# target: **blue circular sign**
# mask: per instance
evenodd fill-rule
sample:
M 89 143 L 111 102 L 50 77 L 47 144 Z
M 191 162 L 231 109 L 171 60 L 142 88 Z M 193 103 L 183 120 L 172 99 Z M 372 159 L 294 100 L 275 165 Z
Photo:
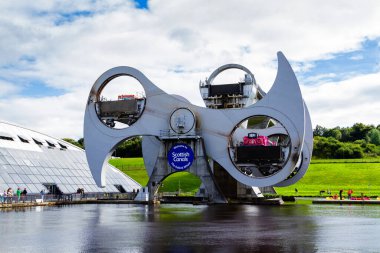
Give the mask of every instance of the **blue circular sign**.
M 187 146 L 189 145 L 183 143 L 179 143 L 172 146 L 168 153 L 167 157 L 169 165 L 175 170 L 180 171 L 186 170 L 188 168 L 192 165 L 194 158 L 194 153 L 190 146 Z

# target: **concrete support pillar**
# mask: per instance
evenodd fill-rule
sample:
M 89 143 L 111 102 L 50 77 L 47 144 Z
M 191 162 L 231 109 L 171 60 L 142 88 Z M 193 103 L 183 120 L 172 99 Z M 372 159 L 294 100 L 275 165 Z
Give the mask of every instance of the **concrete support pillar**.
M 202 187 L 204 190 L 204 197 L 211 203 L 227 203 L 226 198 L 224 197 L 215 181 L 214 177 L 208 162 L 204 147 L 203 140 L 200 138 L 195 138 L 191 139 L 187 139 L 177 140 L 173 139 L 163 140 L 153 171 L 148 183 L 149 198 L 149 202 L 152 203 L 156 200 L 158 189 L 164 179 L 168 176 L 177 171 L 170 166 L 168 162 L 167 155 L 168 152 L 172 146 L 178 143 L 185 143 L 191 147 L 194 153 L 194 159 L 192 164 L 186 171 L 199 177 L 202 182 Z

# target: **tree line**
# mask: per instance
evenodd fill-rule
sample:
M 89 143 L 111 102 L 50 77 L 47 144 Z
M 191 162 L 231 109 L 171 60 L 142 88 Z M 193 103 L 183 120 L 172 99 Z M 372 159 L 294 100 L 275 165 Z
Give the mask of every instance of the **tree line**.
M 380 156 L 380 125 L 376 126 L 372 125 L 366 125 L 362 123 L 357 123 L 350 127 L 341 127 L 327 128 L 317 125 L 313 131 L 314 141 L 313 156 L 319 158 L 354 158 L 373 157 Z
M 354 158 L 373 157 L 380 156 L 380 125 L 376 126 L 372 125 L 366 125 L 362 123 L 357 123 L 350 127 L 341 127 L 327 128 L 317 125 L 313 131 L 314 140 L 313 157 L 320 158 Z M 119 157 L 142 157 L 141 141 L 142 137 L 135 137 L 125 141 L 119 145 L 113 155 Z M 78 141 L 68 138 L 64 138 L 65 141 L 84 149 L 84 142 L 82 137 Z
M 142 138 L 140 137 L 134 137 L 123 142 L 117 147 L 113 154 L 113 156 L 122 157 L 142 157 L 142 153 L 141 144 Z M 80 148 L 85 149 L 84 144 L 84 139 L 82 138 L 76 141 L 76 140 L 69 138 L 63 138 L 63 140 Z

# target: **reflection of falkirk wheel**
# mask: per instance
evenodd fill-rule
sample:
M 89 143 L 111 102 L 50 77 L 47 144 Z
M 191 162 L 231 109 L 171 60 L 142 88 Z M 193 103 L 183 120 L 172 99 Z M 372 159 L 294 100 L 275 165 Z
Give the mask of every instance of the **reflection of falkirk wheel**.
M 169 95 L 157 87 L 139 71 L 130 67 L 118 67 L 108 70 L 97 79 L 91 90 L 86 109 L 84 127 L 84 137 L 88 162 L 96 183 L 100 186 L 106 185 L 105 164 L 115 148 L 126 139 L 136 136 L 143 136 L 142 146 L 144 162 L 150 179 L 148 183 L 149 200 L 153 200 L 162 181 L 172 173 L 185 170 L 198 176 L 203 181 L 197 196 L 203 196 L 210 202 L 225 202 L 229 199 L 234 200 L 262 196 L 258 187 L 279 186 L 287 186 L 295 183 L 304 175 L 309 165 L 312 152 L 312 131 L 310 117 L 293 70 L 283 54 L 278 52 L 278 72 L 273 86 L 267 94 L 257 85 L 253 75 L 249 70 L 240 65 L 231 64 L 223 66 L 214 71 L 208 80 L 200 83 L 200 91 L 207 108 L 195 106 L 179 95 Z M 133 77 L 139 81 L 145 90 L 146 98 L 114 101 L 101 101 L 100 94 L 103 89 L 112 79 L 123 75 Z M 244 81 L 232 84 L 213 85 L 214 78 L 222 71 L 236 67 L 246 73 Z M 126 123 L 129 127 L 122 129 L 113 129 L 114 121 Z

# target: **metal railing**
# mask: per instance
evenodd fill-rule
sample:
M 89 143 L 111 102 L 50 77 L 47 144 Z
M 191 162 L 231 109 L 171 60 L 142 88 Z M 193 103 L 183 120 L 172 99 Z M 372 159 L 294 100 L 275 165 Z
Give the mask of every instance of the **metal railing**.
M 160 138 L 162 139 L 185 138 L 199 138 L 201 135 L 201 131 L 199 130 L 194 131 L 190 131 L 189 133 L 180 134 L 170 129 L 163 129 L 165 130 L 160 130 Z
M 130 171 L 137 170 L 145 170 L 145 166 L 143 165 L 134 165 L 123 164 L 115 166 L 120 170 L 126 170 Z
M 23 203 L 36 203 L 49 202 L 70 202 L 74 201 L 95 200 L 132 200 L 136 197 L 136 193 L 130 192 L 126 193 L 86 193 L 82 194 L 78 193 L 62 194 L 30 194 L 19 196 L 21 197 L 15 196 L 0 196 L 0 205 L 8 204 Z

